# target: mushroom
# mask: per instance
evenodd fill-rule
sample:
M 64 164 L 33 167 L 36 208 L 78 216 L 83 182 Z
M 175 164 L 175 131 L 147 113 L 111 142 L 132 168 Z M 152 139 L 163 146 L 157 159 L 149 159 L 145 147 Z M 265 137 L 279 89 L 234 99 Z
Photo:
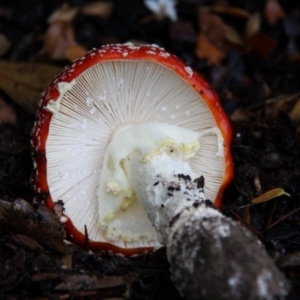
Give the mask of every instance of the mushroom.
M 223 299 L 222 293 L 240 285 L 235 279 L 243 261 L 241 254 L 237 260 L 230 254 L 234 245 L 241 250 L 241 243 L 249 244 L 249 252 L 245 251 L 246 257 L 252 257 L 253 251 L 262 251 L 262 266 L 254 263 L 254 267 L 245 266 L 251 276 L 263 278 L 264 288 L 273 295 L 282 295 L 286 293 L 286 284 L 283 277 L 266 253 L 257 244 L 257 240 L 234 222 L 220 213 L 216 208 L 220 208 L 223 193 L 233 176 L 233 164 L 230 152 L 231 130 L 229 122 L 221 106 L 217 95 L 202 77 L 176 57 L 155 45 L 136 46 L 129 43 L 121 45 L 108 45 L 91 51 L 68 67 L 54 79 L 43 95 L 32 135 L 35 166 L 34 187 L 48 207 L 53 208 L 57 200 L 64 204 L 64 214 L 61 218 L 67 232 L 76 243 L 92 250 L 102 250 L 127 255 L 140 254 L 166 244 L 174 281 L 182 294 L 189 299 L 198 299 L 200 294 L 204 299 Z M 211 263 L 215 263 L 211 255 L 203 262 L 197 258 L 206 255 L 202 248 L 206 243 L 216 259 L 216 267 L 222 268 L 227 259 L 226 252 L 233 262 L 227 272 L 221 272 L 220 290 L 210 287 L 208 292 L 204 285 L 215 282 L 209 271 L 207 276 L 202 275 Z M 237 295 L 231 292 L 232 299 L 240 299 L 248 287 L 254 290 L 257 283 L 244 285 L 251 278 L 240 274 L 241 287 Z M 204 286 L 199 295 L 198 284 L 203 276 Z M 225 248 L 219 252 L 213 248 L 221 245 Z M 272 284 L 269 277 L 270 271 L 274 275 Z M 232 281 L 225 280 L 231 273 Z M 267 299 L 256 294 L 257 299 Z
M 142 253 L 160 245 L 158 241 L 156 232 L 136 196 L 124 168 L 125 161 L 136 150 L 145 155 L 153 151 L 164 152 L 168 151 L 183 152 L 194 178 L 201 175 L 206 178 L 206 194 L 214 203 L 216 207 L 220 207 L 223 191 L 230 181 L 233 173 L 233 165 L 230 152 L 231 127 L 215 92 L 198 74 L 176 57 L 155 45 L 137 46 L 129 43 L 122 45 L 110 45 L 95 49 L 76 61 L 55 78 L 43 95 L 32 136 L 36 169 L 34 183 L 35 190 L 45 198 L 44 203 L 52 209 L 55 201 L 62 200 L 64 204 L 65 214 L 64 218 L 66 231 L 77 244 L 85 245 L 87 231 L 89 248 L 93 250 L 109 250 L 126 255 Z

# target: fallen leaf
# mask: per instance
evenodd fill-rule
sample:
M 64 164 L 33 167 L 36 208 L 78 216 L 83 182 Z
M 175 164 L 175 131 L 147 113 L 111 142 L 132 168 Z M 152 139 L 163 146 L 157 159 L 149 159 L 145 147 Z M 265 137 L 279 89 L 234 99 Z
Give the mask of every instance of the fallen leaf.
M 62 70 L 56 66 L 39 63 L 29 62 L 14 62 L 0 61 L 0 88 L 15 102 L 25 110 L 30 113 L 35 113 L 37 109 L 39 101 L 41 97 L 41 93 L 58 73 Z
M 285 17 L 285 13 L 280 4 L 278 1 L 279 0 L 267 0 L 265 4 L 265 6 L 264 13 L 267 20 L 270 25 L 274 25 L 277 21 L 284 18 Z
M 245 29 L 245 36 L 248 37 L 252 36 L 258 32 L 260 28 L 261 24 L 261 18 L 259 13 L 254 13 L 248 18 Z
M 114 6 L 115 5 L 111 2 L 105 2 L 99 1 L 101 2 L 95 2 L 84 5 L 81 10 L 83 14 L 94 16 L 104 17 L 108 17 L 112 14 Z
M 270 55 L 274 49 L 277 43 L 276 40 L 269 36 L 261 32 L 258 32 L 245 39 L 245 43 L 250 50 L 254 53 L 265 58 L 269 58 Z
M 67 269 L 71 270 L 72 269 L 73 261 L 73 254 L 68 254 L 64 255 L 61 259 L 61 265 L 63 269 Z
M 225 41 L 236 45 L 241 46 L 243 45 L 243 41 L 235 29 L 234 29 L 230 26 L 226 25 L 225 24 L 223 28 L 224 32 L 224 35 Z
M 204 33 L 200 32 L 198 35 L 196 46 L 196 50 L 195 53 L 198 58 L 203 59 L 207 59 L 209 65 L 216 65 L 220 64 L 223 59 L 226 55 L 226 53 L 225 52 L 220 50 L 212 44 Z
M 220 14 L 229 15 L 233 16 L 247 19 L 248 18 L 252 15 L 251 14 L 244 10 L 240 8 L 236 7 L 228 6 L 215 5 L 210 7 L 210 11 L 216 13 Z
M 70 46 L 66 48 L 65 54 L 67 59 L 70 61 L 72 61 L 76 59 L 81 57 L 87 53 L 87 49 L 80 45 L 73 45 L 75 46 Z
M 233 46 L 243 46 L 243 41 L 238 33 L 235 29 L 223 22 L 223 20 L 218 16 L 210 13 L 210 11 L 206 8 L 199 8 L 198 10 L 199 22 L 199 26 L 201 30 L 207 37 L 212 44 L 216 47 L 223 51 L 228 51 L 233 48 Z
M 230 120 L 236 122 L 245 121 L 249 121 L 251 116 L 247 110 L 241 108 L 237 108 L 237 109 L 233 111 L 233 112 L 230 116 Z
M 75 46 L 77 43 L 75 39 L 75 34 L 73 26 L 67 22 L 55 22 L 50 25 L 47 30 L 44 37 L 44 51 L 50 55 L 51 59 L 56 60 L 61 60 L 66 59 L 66 51 L 68 47 Z
M 291 195 L 287 193 L 281 188 L 275 188 L 273 189 L 268 191 L 253 199 L 252 200 L 251 202 L 254 204 L 258 204 L 261 203 L 266 202 L 274 198 L 278 197 L 282 195 L 290 196 Z
M 297 123 L 300 121 L 300 98 L 298 98 L 295 104 L 292 109 L 289 113 L 289 117 L 292 122 Z
M 58 9 L 53 12 L 47 20 L 48 24 L 51 24 L 57 22 L 70 22 L 74 19 L 77 14 L 79 10 L 79 8 L 75 7 L 71 7 L 67 4 L 65 3 Z
M 299 110 L 300 97 L 300 93 L 295 93 L 297 94 L 285 95 L 281 95 L 277 97 L 269 99 L 264 102 L 264 112 L 267 118 L 269 119 L 273 119 L 277 118 L 280 113 L 285 113 L 293 120 L 297 121 L 297 117 L 299 114 L 298 110 Z
M 6 37 L 6 36 L 1 33 L 0 34 L 0 56 L 1 56 L 5 55 L 10 48 L 11 46 L 11 44 Z
M 17 241 L 27 248 L 34 247 L 36 252 L 37 251 L 41 250 L 41 246 L 37 245 L 39 244 L 49 249 L 62 253 L 70 253 L 74 250 L 64 243 L 65 233 L 58 219 L 54 214 L 54 213 L 44 206 L 40 205 L 36 211 L 27 201 L 20 199 L 16 199 L 13 203 L 2 200 L 0 200 L 0 227 L 9 231 L 10 232 L 12 231 L 18 233 L 15 236 Z M 36 243 L 30 242 L 31 239 L 35 239 Z
M 15 124 L 17 120 L 17 116 L 15 112 L 0 96 L 0 124 L 11 123 L 11 124 Z M 0 80 L 1 82 L 1 77 Z
M 16 234 L 12 236 L 12 240 L 18 244 L 24 247 L 25 248 L 35 252 L 41 252 L 43 251 L 43 247 L 33 239 L 26 235 L 20 234 Z

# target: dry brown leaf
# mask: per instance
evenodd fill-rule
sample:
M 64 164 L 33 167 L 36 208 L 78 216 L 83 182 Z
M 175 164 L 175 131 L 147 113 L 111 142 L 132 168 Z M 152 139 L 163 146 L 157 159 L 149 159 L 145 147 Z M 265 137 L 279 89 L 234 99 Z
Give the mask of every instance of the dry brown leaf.
M 44 206 L 39 206 L 38 209 L 34 209 L 28 202 L 22 199 L 17 199 L 12 203 L 0 199 L 0 227 L 11 232 L 15 232 L 23 236 L 18 235 L 19 241 L 24 244 L 26 239 L 27 246 L 29 246 L 29 238 L 24 238 L 23 234 L 35 240 L 39 244 L 49 249 L 49 248 L 59 252 L 67 254 L 67 253 L 71 254 L 74 250 L 73 246 L 69 246 L 64 243 L 65 233 L 59 220 L 53 213 L 53 212 Z M 32 242 L 30 246 L 33 246 Z M 38 247 L 36 243 L 35 247 Z
M 268 58 L 271 53 L 274 49 L 277 43 L 276 40 L 269 36 L 261 32 L 258 32 L 245 39 L 245 43 L 251 51 L 263 57 Z
M 207 59 L 208 63 L 211 65 L 215 65 L 220 64 L 223 59 L 226 55 L 226 53 L 220 50 L 212 44 L 204 33 L 200 32 L 198 35 L 196 49 L 195 53 L 198 58 L 203 59 Z
M 0 34 L 0 56 L 1 56 L 5 55 L 10 48 L 11 46 L 11 44 L 5 36 L 1 33 Z
M 0 96 L 0 124 L 11 123 L 11 124 L 15 124 L 17 120 L 17 116 L 15 112 Z
M 274 198 L 278 197 L 282 195 L 290 196 L 291 195 L 287 193 L 281 188 L 275 188 L 271 190 L 270 190 L 255 198 L 250 201 L 254 204 L 258 204 L 261 203 L 266 202 Z
M 76 59 L 81 57 L 87 53 L 87 49 L 80 45 L 75 45 L 73 46 L 67 47 L 65 54 L 67 59 L 70 61 L 72 61 Z
M 230 116 L 230 120 L 235 122 L 242 121 L 249 121 L 250 117 L 250 114 L 247 112 L 249 111 L 241 108 L 237 108 L 239 109 L 234 110 L 232 114 Z
M 49 26 L 45 34 L 44 39 L 44 50 L 50 55 L 51 59 L 55 60 L 59 60 L 66 59 L 66 49 L 71 46 L 75 46 L 77 44 L 75 40 L 75 33 L 73 27 L 70 23 L 64 22 L 55 22 Z
M 72 269 L 73 261 L 73 254 L 68 254 L 64 255 L 61 259 L 61 262 L 62 266 L 64 269 L 68 269 L 70 270 Z
M 292 122 L 297 123 L 300 121 L 300 99 L 298 98 L 294 106 L 290 112 L 289 113 L 289 117 Z
M 229 15 L 242 18 L 248 18 L 252 15 L 246 11 L 240 8 L 236 7 L 226 6 L 216 5 L 210 7 L 211 12 L 217 13 L 220 14 Z
M 220 50 L 227 51 L 231 49 L 233 45 L 236 46 L 243 46 L 243 41 L 239 35 L 237 31 L 230 26 L 223 22 L 221 18 L 215 15 L 210 13 L 210 11 L 206 8 L 198 8 L 199 22 L 199 26 L 202 32 L 206 34 L 207 37 L 213 45 L 220 49 Z
M 251 15 L 247 21 L 245 31 L 245 36 L 248 37 L 252 36 L 258 32 L 260 28 L 261 24 L 261 18 L 259 13 L 255 13 Z
M 103 17 L 109 17 L 113 11 L 114 5 L 112 2 L 105 2 L 99 1 L 101 2 L 96 2 L 87 4 L 82 7 L 82 13 L 89 15 Z
M 43 251 L 43 247 L 33 239 L 26 235 L 20 234 L 15 234 L 13 235 L 12 236 L 12 240 L 16 243 L 24 247 L 25 248 L 35 252 L 41 252 Z
M 243 45 L 243 41 L 239 35 L 237 31 L 230 26 L 223 23 L 224 36 L 225 40 L 226 41 L 233 44 L 241 46 Z
M 285 17 L 285 13 L 280 4 L 278 1 L 279 0 L 267 0 L 265 5 L 265 9 L 264 12 L 265 16 L 268 21 L 269 24 L 271 25 L 275 24 L 278 20 L 282 19 Z
M 275 119 L 282 112 L 289 114 L 291 113 L 291 117 L 296 119 L 297 113 L 298 108 L 299 110 L 300 94 L 298 93 L 294 94 L 288 95 L 282 95 L 274 98 L 268 99 L 265 103 L 265 105 L 264 112 L 267 118 L 271 119 Z
M 79 10 L 78 8 L 74 7 L 73 8 L 71 7 L 67 4 L 63 4 L 60 8 L 54 11 L 50 16 L 47 21 L 50 24 L 57 22 L 70 22 L 74 19 L 77 14 Z
M 35 113 L 37 109 L 39 101 L 41 97 L 41 92 L 44 90 L 54 77 L 57 74 L 62 70 L 59 67 L 45 64 L 28 62 L 14 62 L 0 61 L 0 88 L 20 106 L 29 113 Z

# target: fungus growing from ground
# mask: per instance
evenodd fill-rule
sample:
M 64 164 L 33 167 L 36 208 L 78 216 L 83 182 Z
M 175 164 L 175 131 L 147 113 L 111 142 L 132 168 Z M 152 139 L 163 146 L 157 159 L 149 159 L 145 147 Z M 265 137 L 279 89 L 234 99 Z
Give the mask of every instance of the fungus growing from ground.
M 45 92 L 38 113 L 32 136 L 35 165 L 34 188 L 43 197 L 46 205 L 52 209 L 57 201 L 64 204 L 64 213 L 61 220 L 73 241 L 92 250 L 102 250 L 129 255 L 143 253 L 161 245 L 166 245 L 173 279 L 180 293 L 189 299 L 198 299 L 200 294 L 204 299 L 271 299 L 267 295 L 283 296 L 288 288 L 284 278 L 274 265 L 256 238 L 218 211 L 224 190 L 232 178 L 233 166 L 230 150 L 231 134 L 230 125 L 216 94 L 200 76 L 176 57 L 155 45 L 136 46 L 131 44 L 103 46 L 90 52 L 67 68 L 57 76 Z M 259 251 L 260 259 L 255 262 L 255 254 Z M 218 288 L 213 286 L 218 281 Z M 205 183 L 205 197 L 203 188 Z

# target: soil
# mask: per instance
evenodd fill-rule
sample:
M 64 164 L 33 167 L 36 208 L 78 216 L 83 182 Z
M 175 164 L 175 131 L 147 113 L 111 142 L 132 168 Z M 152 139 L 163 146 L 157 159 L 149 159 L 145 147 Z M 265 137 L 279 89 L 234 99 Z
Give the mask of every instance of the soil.
M 84 13 L 82 7 L 90 1 L 65 1 L 80 11 L 69 22 L 76 36 L 76 44 L 86 50 L 106 43 L 136 41 L 158 44 L 181 58 L 200 73 L 217 90 L 224 108 L 231 121 L 233 132 L 232 151 L 235 167 L 234 178 L 224 196 L 222 209 L 223 213 L 237 220 L 258 236 L 275 262 L 288 279 L 292 288 L 286 300 L 300 299 L 300 122 L 300 67 L 300 5 L 295 2 L 283 1 L 177 1 L 176 10 L 179 18 L 174 22 L 168 18 L 158 19 L 140 0 L 112 1 L 113 8 L 111 12 L 101 12 L 95 15 Z M 161 248 L 153 253 L 131 258 L 126 258 L 105 253 L 92 253 L 74 245 L 61 243 L 65 235 L 55 217 L 39 208 L 34 202 L 35 195 L 30 183 L 32 168 L 30 134 L 34 120 L 34 115 L 1 85 L 0 97 L 12 110 L 1 108 L 8 115 L 16 114 L 16 119 L 0 117 L 0 198 L 5 201 L 0 210 L 0 299 L 182 299 L 171 282 L 165 249 Z M 1 55 L 3 60 L 10 62 L 41 62 L 61 67 L 69 63 L 70 58 L 63 49 L 61 59 L 54 59 L 51 50 L 45 46 L 45 34 L 49 28 L 48 17 L 63 4 L 59 1 L 4 1 L 0 1 L 0 31 L 10 43 L 9 49 Z M 288 194 L 279 195 L 275 190 L 270 200 L 253 205 L 251 201 L 258 196 L 280 187 Z M 25 208 L 17 215 L 4 215 L 3 208 L 6 204 L 11 206 L 17 204 Z M 201 49 L 199 43 L 205 36 L 207 41 Z M 31 228 L 25 228 L 29 219 Z

